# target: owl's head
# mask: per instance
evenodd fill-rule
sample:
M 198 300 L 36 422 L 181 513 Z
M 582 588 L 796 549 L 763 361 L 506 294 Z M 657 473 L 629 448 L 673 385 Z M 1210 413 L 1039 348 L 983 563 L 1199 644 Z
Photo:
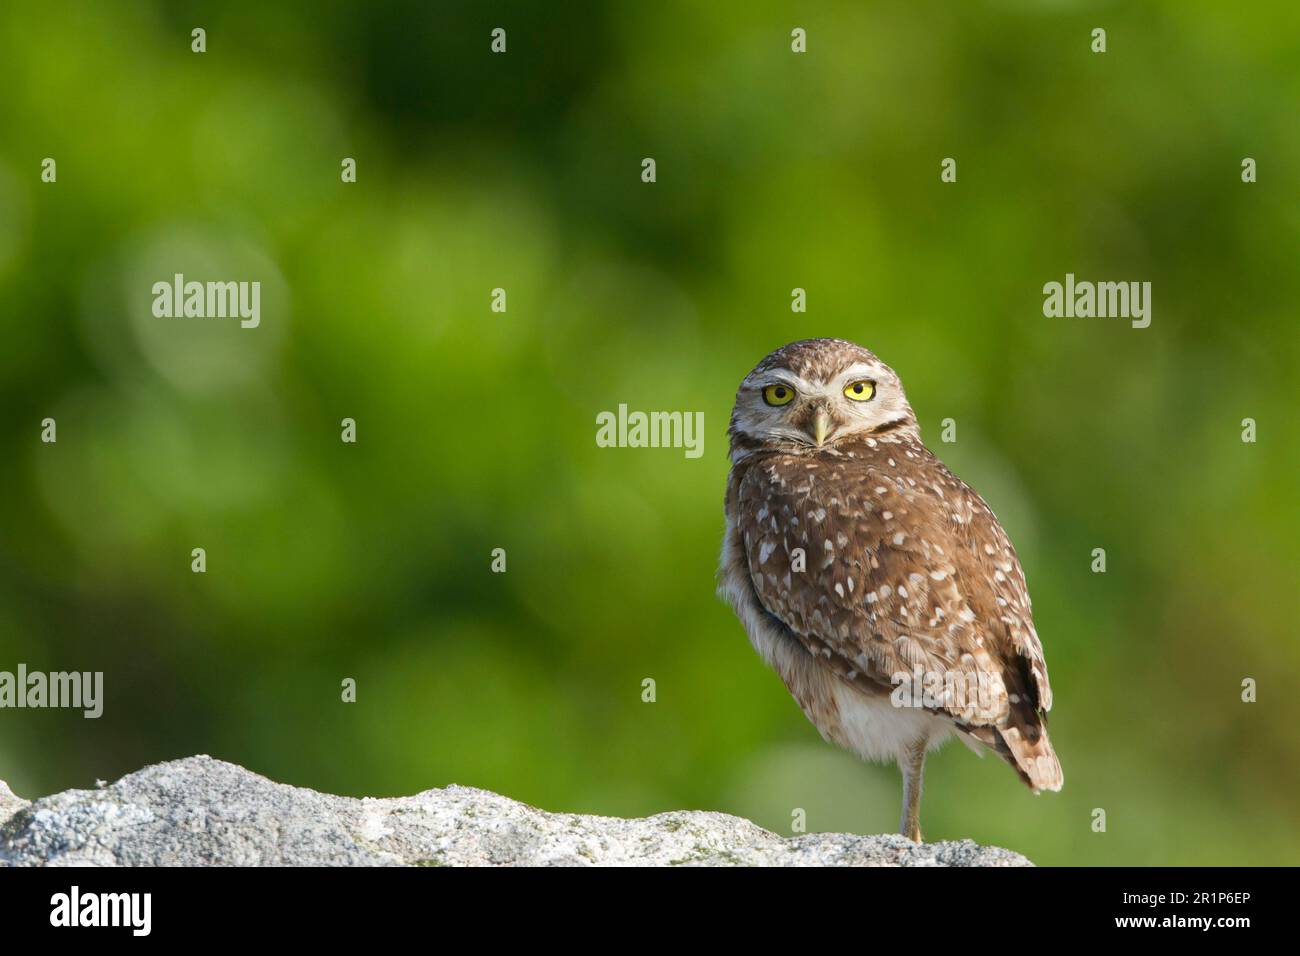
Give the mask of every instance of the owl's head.
M 897 374 L 868 350 L 845 340 L 823 338 L 797 341 L 769 353 L 740 384 L 729 426 L 733 461 L 761 447 L 774 447 L 794 453 L 813 453 L 852 437 L 919 434 L 915 415 L 908 402 Z

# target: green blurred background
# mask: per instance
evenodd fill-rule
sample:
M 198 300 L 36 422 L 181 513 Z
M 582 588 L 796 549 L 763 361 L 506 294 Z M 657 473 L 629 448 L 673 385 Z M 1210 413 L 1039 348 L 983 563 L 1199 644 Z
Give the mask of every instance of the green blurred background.
M 553 3 L 21 3 L 0 6 L 0 669 L 104 670 L 105 713 L 0 710 L 0 777 L 28 798 L 204 751 L 281 781 L 346 794 L 397 795 L 454 782 L 497 790 L 547 809 L 637 815 L 678 808 L 724 809 L 788 834 L 797 806 L 813 830 L 892 831 L 901 794 L 896 768 L 866 766 L 822 742 L 713 592 L 726 470 L 724 426 L 737 382 L 765 352 L 795 338 L 834 334 L 868 345 L 901 373 L 929 444 L 988 499 L 1018 545 L 1057 693 L 1051 731 L 1067 775 L 1063 793 L 1033 798 L 1005 765 L 952 744 L 929 762 L 925 834 L 1007 845 L 1044 864 L 1300 863 L 1296 308 L 1300 214 L 1300 9 L 1211 2 Z M 150 285 L 173 275 L 262 281 L 262 325 L 152 318 Z M 1041 287 L 1064 276 L 1153 282 L 1153 323 L 1043 317 Z M 705 452 L 596 448 L 595 415 L 618 406 L 705 412 Z M 940 159 L 958 159 L 958 183 L 939 183 Z M 43 417 L 58 419 L 58 444 L 39 442 Z M 341 418 L 358 420 L 358 444 L 340 442 Z M 507 29 L 508 53 L 490 54 L 489 32 Z M 340 183 L 342 157 L 357 158 L 358 182 Z M 1094 26 L 1108 29 L 1108 53 L 1089 51 Z M 790 312 L 792 288 L 808 289 L 808 313 Z M 1259 183 L 1240 182 L 1244 156 L 1258 160 Z M 1241 703 L 1242 678 L 1259 681 L 1259 702 Z M 189 52 L 194 26 L 206 28 L 208 53 Z M 57 159 L 58 183 L 40 182 L 42 158 Z M 657 159 L 658 182 L 641 183 L 641 158 Z M 202 546 L 209 572 L 190 573 L 190 549 Z M 808 53 L 790 52 L 793 27 L 807 29 Z M 489 572 L 495 547 L 508 550 L 508 573 Z M 340 702 L 342 678 L 358 680 L 357 703 Z M 508 313 L 488 309 L 494 287 L 507 289 Z M 938 443 L 946 417 L 957 420 L 957 443 Z M 1108 573 L 1090 572 L 1095 547 L 1107 549 Z M 1246 416 L 1258 420 L 1258 443 L 1239 438 Z

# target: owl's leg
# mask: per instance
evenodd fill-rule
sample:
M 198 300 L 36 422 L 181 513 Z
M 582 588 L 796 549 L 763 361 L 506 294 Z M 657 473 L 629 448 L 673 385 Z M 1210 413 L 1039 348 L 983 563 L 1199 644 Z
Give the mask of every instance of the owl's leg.
M 922 838 L 919 820 L 924 764 L 926 752 L 927 739 L 923 737 L 908 747 L 899 755 L 899 765 L 904 781 L 903 804 L 900 825 L 900 834 L 917 843 L 922 843 Z

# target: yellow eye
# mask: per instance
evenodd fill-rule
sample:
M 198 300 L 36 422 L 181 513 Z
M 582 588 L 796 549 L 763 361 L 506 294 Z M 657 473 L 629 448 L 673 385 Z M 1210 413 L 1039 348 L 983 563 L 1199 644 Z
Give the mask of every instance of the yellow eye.
M 854 401 L 866 401 L 873 397 L 874 393 L 874 383 L 864 380 L 853 382 L 846 386 L 843 392 L 845 396 Z
M 788 404 L 794 398 L 794 391 L 788 386 L 781 384 L 775 384 L 764 387 L 762 394 L 765 402 L 771 406 L 782 406 Z

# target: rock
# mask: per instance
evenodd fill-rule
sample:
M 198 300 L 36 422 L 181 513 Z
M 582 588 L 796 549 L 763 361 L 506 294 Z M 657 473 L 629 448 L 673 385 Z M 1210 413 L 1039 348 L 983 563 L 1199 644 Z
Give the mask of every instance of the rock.
M 0 829 L 0 865 L 431 865 L 705 865 L 1032 866 L 1019 854 L 966 841 L 915 845 L 896 835 L 811 834 L 785 839 L 741 818 L 713 812 L 680 811 L 638 819 L 547 813 L 491 792 L 455 785 L 397 799 L 345 798 L 276 783 L 233 764 L 201 755 L 147 767 L 99 790 L 69 790 L 26 804 L 0 785 Z
M 28 802 L 16 796 L 3 781 L 0 781 L 0 829 L 4 826 L 8 819 L 19 810 L 28 805 Z

